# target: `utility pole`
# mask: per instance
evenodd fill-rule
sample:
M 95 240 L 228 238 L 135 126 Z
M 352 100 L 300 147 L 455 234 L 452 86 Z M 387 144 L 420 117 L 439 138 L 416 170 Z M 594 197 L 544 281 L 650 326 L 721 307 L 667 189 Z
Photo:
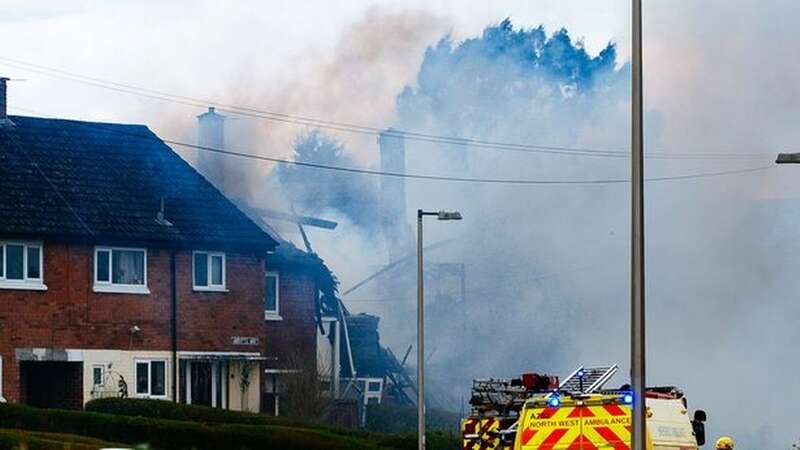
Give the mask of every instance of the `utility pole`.
M 632 167 L 631 186 L 632 213 L 631 232 L 632 245 L 631 266 L 631 375 L 633 394 L 632 450 L 646 450 L 646 399 L 645 395 L 646 379 L 645 343 L 646 339 L 645 318 L 645 258 L 644 235 L 644 182 L 643 84 L 642 31 L 642 0 L 632 0 L 632 99 L 631 122 Z

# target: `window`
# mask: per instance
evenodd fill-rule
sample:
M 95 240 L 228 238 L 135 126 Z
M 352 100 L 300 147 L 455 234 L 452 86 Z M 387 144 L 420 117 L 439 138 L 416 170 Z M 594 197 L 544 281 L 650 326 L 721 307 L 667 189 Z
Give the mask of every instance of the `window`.
M 226 291 L 225 282 L 226 271 L 225 268 L 225 254 L 218 252 L 202 252 L 198 251 L 193 253 L 193 286 L 194 290 L 203 291 Z
M 147 253 L 145 249 L 99 247 L 95 248 L 95 279 L 94 292 L 101 292 L 148 294 L 147 283 L 147 269 L 146 265 Z
M 97 364 L 92 366 L 92 372 L 93 386 L 95 387 L 104 385 L 105 375 L 105 365 Z
M 381 384 L 383 384 L 379 381 L 370 381 L 369 383 L 368 381 L 368 386 L 367 390 L 370 392 L 381 392 Z
M 21 289 L 46 290 L 42 276 L 43 270 L 42 243 L 4 241 L 0 241 L 0 289 Z
M 146 397 L 166 397 L 166 360 L 136 360 L 135 367 L 135 389 L 137 396 Z
M 264 300 L 265 316 L 265 320 L 281 320 L 279 313 L 280 294 L 279 291 L 279 277 L 277 273 L 272 272 L 268 272 L 265 277 L 265 302 Z

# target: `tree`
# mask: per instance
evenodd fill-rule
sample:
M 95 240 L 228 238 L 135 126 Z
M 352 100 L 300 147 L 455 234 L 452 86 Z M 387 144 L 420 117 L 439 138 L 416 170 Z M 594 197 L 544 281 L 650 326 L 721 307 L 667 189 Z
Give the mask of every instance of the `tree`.
M 279 167 L 276 172 L 279 180 L 286 192 L 289 199 L 302 214 L 319 214 L 327 210 L 334 210 L 344 215 L 357 225 L 370 232 L 377 230 L 378 223 L 375 219 L 378 208 L 377 188 L 374 181 L 364 176 L 299 166 L 285 165 Z M 317 128 L 300 133 L 295 139 L 293 144 L 295 161 L 343 167 L 356 167 L 356 163 L 345 151 L 343 144 L 333 137 L 326 135 Z

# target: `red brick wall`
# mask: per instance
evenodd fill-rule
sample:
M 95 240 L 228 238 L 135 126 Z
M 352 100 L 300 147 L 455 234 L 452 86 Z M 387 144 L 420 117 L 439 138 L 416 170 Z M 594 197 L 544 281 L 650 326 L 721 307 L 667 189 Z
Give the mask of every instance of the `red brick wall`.
M 0 352 L 3 356 L 3 395 L 10 401 L 19 400 L 19 364 L 15 356 L 15 348 L 41 347 L 52 348 L 143 350 L 171 350 L 170 317 L 171 288 L 170 281 L 170 250 L 148 249 L 147 258 L 148 295 L 93 293 L 93 246 L 79 246 L 44 242 L 44 280 L 48 291 L 0 290 Z M 178 312 L 178 350 L 212 351 L 261 351 L 264 340 L 263 311 L 263 258 L 250 255 L 226 254 L 226 281 L 229 292 L 221 293 L 193 292 L 192 287 L 192 251 L 181 251 L 176 255 Z M 230 336 L 251 336 L 260 338 L 261 346 L 233 346 Z M 142 330 L 132 338 L 129 330 L 134 324 Z
M 279 310 L 282 321 L 265 321 L 264 326 L 266 333 L 265 355 L 269 357 L 277 357 L 278 361 L 267 363 L 274 367 L 285 368 L 292 364 L 292 358 L 302 358 L 305 363 L 316 367 L 316 330 L 315 315 L 317 288 L 312 276 L 295 268 L 267 268 L 279 273 Z

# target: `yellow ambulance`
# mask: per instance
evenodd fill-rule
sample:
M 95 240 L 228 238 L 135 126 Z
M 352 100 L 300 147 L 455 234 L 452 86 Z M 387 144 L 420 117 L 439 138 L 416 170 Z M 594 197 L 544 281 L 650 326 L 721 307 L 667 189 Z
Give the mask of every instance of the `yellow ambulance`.
M 631 446 L 631 418 L 633 395 L 627 391 L 601 391 L 594 393 L 565 393 L 553 392 L 534 396 L 527 400 L 520 414 L 513 442 L 513 450 L 598 450 L 602 449 L 629 450 Z M 706 418 L 705 412 L 699 410 L 690 418 L 685 397 L 679 390 L 670 387 L 649 389 L 646 396 L 647 438 L 648 450 L 697 450 L 705 441 L 704 423 Z

